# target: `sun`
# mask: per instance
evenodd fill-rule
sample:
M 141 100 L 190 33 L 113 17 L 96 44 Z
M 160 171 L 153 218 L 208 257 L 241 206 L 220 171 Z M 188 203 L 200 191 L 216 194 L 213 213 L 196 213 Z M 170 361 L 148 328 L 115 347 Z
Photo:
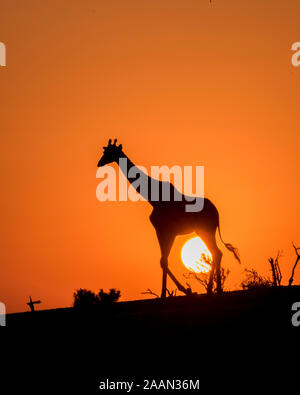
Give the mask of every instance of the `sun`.
M 211 267 L 210 263 L 212 260 L 212 256 L 210 252 L 205 244 L 200 237 L 193 237 L 186 242 L 182 248 L 181 253 L 181 258 L 186 268 L 191 271 L 195 273 L 206 273 L 210 271 Z

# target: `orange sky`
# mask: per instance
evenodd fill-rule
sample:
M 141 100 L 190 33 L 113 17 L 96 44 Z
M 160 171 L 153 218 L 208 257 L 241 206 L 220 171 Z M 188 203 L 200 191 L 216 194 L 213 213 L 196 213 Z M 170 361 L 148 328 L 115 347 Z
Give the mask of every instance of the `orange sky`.
M 268 257 L 276 254 L 278 249 L 285 250 L 281 262 L 283 283 L 287 283 L 295 257 L 290 241 L 300 244 L 299 199 L 299 107 L 300 69 L 291 65 L 291 44 L 300 40 L 300 4 L 298 0 L 212 0 L 150 0 L 80 0 L 64 1 L 0 0 L 0 39 L 7 47 L 7 67 L 0 67 L 1 155 L 0 301 L 5 302 L 9 312 L 24 311 L 29 294 L 44 301 L 39 308 L 65 307 L 71 304 L 73 291 L 79 287 L 93 289 L 116 287 L 121 290 L 123 300 L 142 297 L 141 292 L 149 288 L 159 293 L 161 285 L 160 253 L 154 230 L 148 219 L 152 208 L 146 203 L 101 203 L 96 200 L 96 165 L 108 137 L 118 137 L 126 153 L 137 165 L 205 165 L 205 193 L 219 208 L 223 239 L 239 247 L 242 259 L 241 267 L 224 248 L 223 265 L 231 270 L 226 288 L 237 289 L 242 279 L 244 267 L 253 267 L 265 276 L 269 274 Z M 186 237 L 177 238 L 170 257 L 170 266 L 180 279 L 186 271 L 180 260 L 179 251 Z M 295 276 L 295 284 L 300 282 L 300 267 Z M 169 280 L 169 289 L 175 288 Z

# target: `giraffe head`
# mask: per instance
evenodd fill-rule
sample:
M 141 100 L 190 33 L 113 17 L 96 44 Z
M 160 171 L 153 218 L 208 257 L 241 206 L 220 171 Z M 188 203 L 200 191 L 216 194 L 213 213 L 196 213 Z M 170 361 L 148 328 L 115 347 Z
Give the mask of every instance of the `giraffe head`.
M 98 163 L 98 167 L 101 167 L 113 162 L 118 162 L 118 160 L 122 151 L 122 147 L 121 143 L 119 146 L 116 145 L 117 139 L 115 139 L 113 144 L 111 144 L 112 140 L 110 138 L 107 147 L 103 147 L 104 151 L 103 154 Z

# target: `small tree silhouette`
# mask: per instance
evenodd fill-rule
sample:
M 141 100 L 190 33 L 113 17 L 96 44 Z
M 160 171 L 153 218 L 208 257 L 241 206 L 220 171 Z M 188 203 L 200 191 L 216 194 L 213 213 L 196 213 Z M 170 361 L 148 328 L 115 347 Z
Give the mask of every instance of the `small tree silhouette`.
M 255 288 L 261 288 L 270 287 L 273 285 L 272 281 L 268 278 L 260 276 L 256 270 L 254 269 L 245 269 L 246 277 L 246 278 L 241 284 L 242 289 L 247 290 Z
M 111 288 L 108 293 L 101 289 L 100 290 L 98 294 L 98 302 L 102 304 L 111 304 L 115 302 L 119 299 L 121 295 L 120 290 L 114 289 L 116 288 Z
M 93 308 L 93 307 L 105 304 L 107 305 L 111 304 L 115 302 L 119 299 L 121 294 L 120 291 L 114 288 L 110 289 L 109 292 L 105 292 L 102 288 L 97 295 L 93 292 L 89 290 L 80 288 L 80 289 L 73 293 L 74 300 L 73 305 L 74 308 L 87 309 Z
M 75 308 L 85 309 L 90 308 L 97 305 L 98 299 L 94 292 L 91 291 L 86 289 L 81 289 L 81 288 L 75 291 L 73 295 L 74 299 L 73 306 Z

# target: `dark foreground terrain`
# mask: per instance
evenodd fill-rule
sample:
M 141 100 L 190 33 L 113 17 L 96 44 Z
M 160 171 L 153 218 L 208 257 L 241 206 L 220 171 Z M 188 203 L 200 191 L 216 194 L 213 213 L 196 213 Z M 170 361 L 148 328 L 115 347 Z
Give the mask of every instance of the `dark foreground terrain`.
M 7 342 L 10 350 L 11 362 L 4 358 L 5 365 L 15 378 L 9 382 L 12 392 L 16 389 L 42 393 L 46 390 L 56 394 L 81 393 L 126 393 L 126 390 L 99 390 L 99 383 L 108 381 L 131 381 L 135 383 L 130 392 L 141 393 L 149 392 L 142 389 L 148 380 L 180 380 L 199 380 L 199 388 L 167 391 L 161 387 L 159 392 L 154 386 L 150 392 L 202 393 L 218 389 L 225 393 L 238 388 L 238 393 L 244 393 L 245 389 L 255 391 L 262 389 L 263 383 L 268 388 L 283 383 L 286 390 L 293 384 L 294 370 L 298 365 L 300 326 L 292 325 L 293 304 L 300 301 L 300 286 L 259 289 L 244 291 L 226 292 L 220 296 L 210 296 L 204 295 L 171 297 L 166 300 L 157 299 L 123 302 L 86 311 L 76 311 L 72 308 L 68 308 L 13 314 L 7 315 L 7 329 L 11 334 L 8 340 L 2 339 L 2 344 Z M 288 369 L 288 377 L 283 379 L 283 369 Z
M 224 292 L 222 296 L 214 295 L 199 295 L 170 297 L 165 300 L 153 299 L 123 302 L 119 302 L 108 306 L 103 306 L 86 310 L 75 310 L 71 308 L 63 308 L 22 313 L 8 314 L 6 322 L 8 327 L 28 328 L 75 327 L 90 327 L 97 328 L 98 333 L 110 331 L 125 331 L 130 333 L 142 331 L 146 334 L 148 332 L 152 334 L 156 332 L 172 330 L 179 330 L 188 336 L 198 336 L 202 331 L 223 330 L 254 330 L 270 329 L 274 331 L 295 329 L 291 320 L 294 313 L 291 306 L 296 302 L 300 302 L 300 286 L 293 287 L 265 288 L 242 291 Z

